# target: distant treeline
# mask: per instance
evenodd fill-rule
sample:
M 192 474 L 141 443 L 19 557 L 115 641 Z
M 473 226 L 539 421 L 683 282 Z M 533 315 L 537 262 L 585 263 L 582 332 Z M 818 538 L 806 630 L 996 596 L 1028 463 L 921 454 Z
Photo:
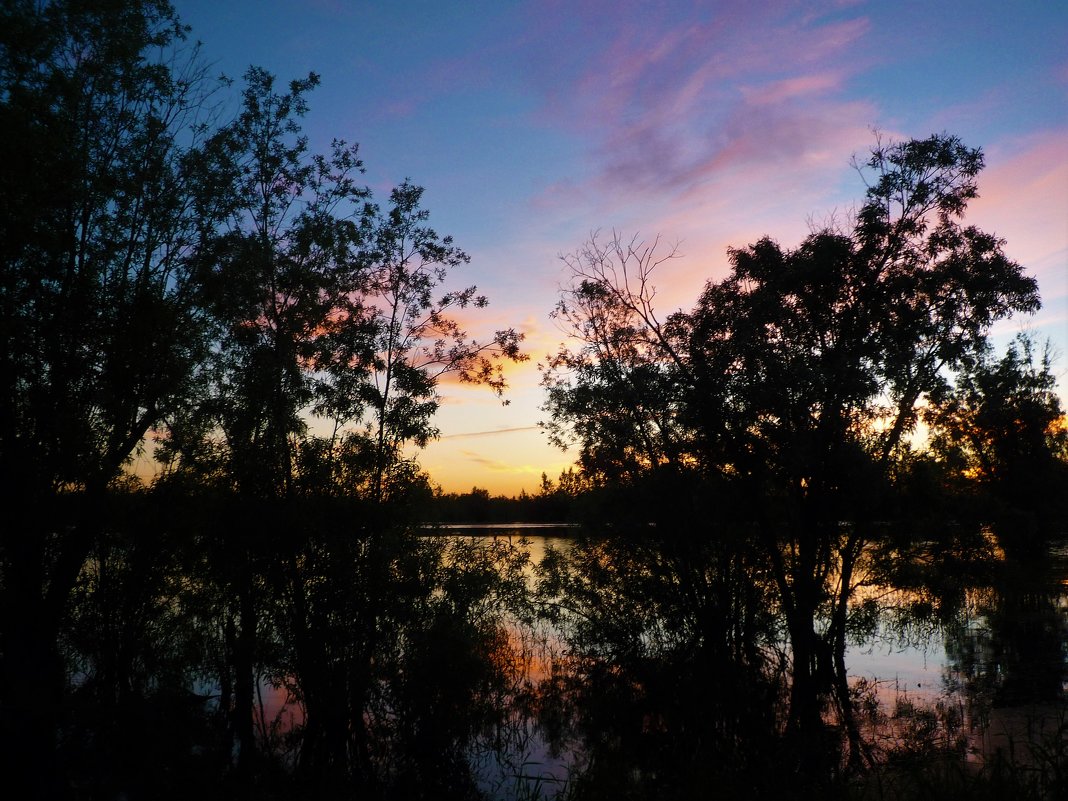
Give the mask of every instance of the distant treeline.
M 575 523 L 587 518 L 590 506 L 589 488 L 583 488 L 576 472 L 572 469 L 563 473 L 555 483 L 543 473 L 539 490 L 532 494 L 523 491 L 513 496 L 491 495 L 488 490 L 477 487 L 466 493 L 452 493 L 436 492 L 421 503 L 420 517 L 428 522 L 457 523 L 498 523 L 521 522 L 554 523 Z

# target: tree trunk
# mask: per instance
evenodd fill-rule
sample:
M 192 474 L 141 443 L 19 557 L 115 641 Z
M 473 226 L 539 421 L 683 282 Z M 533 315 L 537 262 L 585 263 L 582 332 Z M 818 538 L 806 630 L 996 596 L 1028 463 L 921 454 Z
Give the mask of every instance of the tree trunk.
M 70 595 L 102 521 L 103 508 L 98 493 L 91 490 L 79 499 L 61 498 L 47 492 L 45 503 L 23 502 L 11 520 L 2 550 L 3 562 L 0 646 L 2 650 L 0 722 L 4 735 L 0 746 L 11 767 L 4 780 L 13 788 L 12 797 L 39 798 L 61 798 L 67 795 L 57 748 L 67 681 L 58 641 Z M 35 497 L 31 489 L 24 489 L 22 497 Z M 70 517 L 71 501 L 78 503 Z M 54 556 L 48 553 L 51 539 Z

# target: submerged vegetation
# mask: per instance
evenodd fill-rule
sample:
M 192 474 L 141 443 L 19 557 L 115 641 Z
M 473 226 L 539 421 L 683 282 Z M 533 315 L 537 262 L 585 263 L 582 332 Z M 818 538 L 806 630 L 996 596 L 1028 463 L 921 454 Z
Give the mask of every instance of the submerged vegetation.
M 516 499 L 437 493 L 406 447 L 431 441 L 443 375 L 504 392 L 503 361 L 525 359 L 514 329 L 473 340 L 458 313 L 487 305 L 475 287 L 451 288 L 467 254 L 431 228 L 419 186 L 405 181 L 381 208 L 362 184 L 357 147 L 337 140 L 327 154 L 312 154 L 300 127 L 316 75 L 280 87 L 264 69 L 250 69 L 237 99 L 209 75 L 167 1 L 7 3 L 0 14 L 0 131 L 8 150 L 0 188 L 0 478 L 11 500 L 0 550 L 0 724 L 12 798 L 757 798 L 1062 797 L 1068 789 L 1064 579 L 1068 432 L 1049 353 L 1024 336 L 999 355 L 987 340 L 993 323 L 1039 308 L 1038 286 L 991 235 L 963 222 L 984 158 L 951 135 L 877 144 L 858 168 L 867 190 L 854 219 L 814 232 L 792 250 L 769 238 L 729 251 L 730 274 L 707 284 L 690 312 L 655 309 L 655 267 L 674 253 L 636 239 L 594 237 L 566 260 L 571 276 L 554 314 L 571 338 L 542 365 L 549 437 L 578 451 L 577 467 Z M 947 645 L 947 692 L 922 699 L 849 674 L 848 648 L 875 641 L 923 642 L 937 631 Z M 442 535 L 431 524 L 515 520 L 582 524 L 539 552 L 524 539 Z M 160 475 L 148 486 L 126 470 L 138 453 L 157 459 Z

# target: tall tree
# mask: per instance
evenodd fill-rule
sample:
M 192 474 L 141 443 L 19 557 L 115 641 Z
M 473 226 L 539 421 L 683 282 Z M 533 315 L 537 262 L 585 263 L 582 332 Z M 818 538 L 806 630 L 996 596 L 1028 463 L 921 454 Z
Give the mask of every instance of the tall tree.
M 266 629 L 272 621 L 264 612 L 276 592 L 267 581 L 275 564 L 300 552 L 303 538 L 288 535 L 295 518 L 293 506 L 278 506 L 301 495 L 300 450 L 307 437 L 306 411 L 334 388 L 326 376 L 343 381 L 366 371 L 370 342 L 359 298 L 363 269 L 358 255 L 371 213 L 368 190 L 355 181 L 363 168 L 356 147 L 335 139 L 328 155 L 310 155 L 299 121 L 307 112 L 306 94 L 319 83 L 314 73 L 277 92 L 273 75 L 254 67 L 246 73 L 240 114 L 211 140 L 209 152 L 216 172 L 228 186 L 227 220 L 202 254 L 201 272 L 211 300 L 216 337 L 205 395 L 191 399 L 185 413 L 173 419 L 164 458 L 177 461 L 179 472 L 197 474 L 224 492 L 226 513 L 220 525 L 205 532 L 217 580 L 233 601 L 221 614 L 227 636 L 228 664 L 225 682 L 233 687 L 230 721 L 237 748 L 237 775 L 251 782 L 258 748 L 253 707 Z
M 438 435 L 431 421 L 439 402 L 437 386 L 442 377 L 451 374 L 464 383 L 488 385 L 500 397 L 506 385 L 501 360 L 521 361 L 527 357 L 519 351 L 522 335 L 511 329 L 497 331 L 489 341 L 472 340 L 453 315 L 467 307 L 484 308 L 489 300 L 473 286 L 436 295 L 451 270 L 470 260 L 448 237 L 441 238 L 425 224 L 429 216 L 420 206 L 423 189 L 406 181 L 391 192 L 389 212 L 376 218 L 369 260 L 369 275 L 365 287 L 365 304 L 373 310 L 375 333 L 373 370 L 361 394 L 368 407 L 362 434 L 364 447 L 369 444 L 373 457 L 367 492 L 377 502 L 390 494 L 391 471 L 406 464 L 402 448 L 409 442 L 421 447 Z
M 208 132 L 211 87 L 170 4 L 162 0 L 122 2 L 6 2 L 0 12 L 0 133 L 6 158 L 0 176 L 0 480 L 16 503 L 0 553 L 3 582 L 3 748 L 13 766 L 27 766 L 44 759 L 53 747 L 56 705 L 61 678 L 54 638 L 73 583 L 93 542 L 101 494 L 177 396 L 183 395 L 192 369 L 205 352 L 203 317 L 190 258 L 219 208 L 197 150 Z M 76 497 L 82 510 L 63 519 Z
M 212 142 L 217 174 L 229 175 L 233 188 L 228 228 L 204 256 L 204 270 L 212 287 L 219 335 L 211 396 L 172 422 L 174 438 L 161 455 L 214 477 L 246 495 L 270 498 L 305 493 L 340 493 L 383 499 L 392 472 L 411 476 L 413 465 L 402 451 L 406 442 L 423 446 L 438 433 L 430 421 L 438 405 L 437 381 L 452 373 L 464 382 L 489 385 L 499 396 L 505 388 L 501 359 L 521 360 L 520 333 L 500 330 L 485 343 L 468 337 L 453 312 L 489 303 L 473 286 L 436 295 L 453 270 L 469 260 L 465 253 L 426 225 L 430 213 L 420 207 L 423 189 L 406 181 L 392 191 L 386 212 L 370 200 L 370 192 L 354 180 L 364 170 L 355 147 L 336 139 L 329 155 L 309 155 L 299 120 L 307 111 L 306 94 L 319 83 L 314 73 L 277 93 L 273 76 L 258 68 L 247 73 L 242 114 Z
M 650 352 L 643 360 L 673 374 L 682 405 L 672 416 L 687 434 L 675 440 L 692 443 L 685 453 L 711 478 L 731 483 L 759 533 L 757 544 L 773 570 L 793 653 L 790 728 L 806 744 L 821 726 L 823 703 L 833 698 L 848 728 L 853 720 L 844 664 L 848 609 L 882 484 L 889 477 L 891 462 L 916 422 L 921 399 L 945 386 L 945 372 L 966 367 L 981 353 L 990 324 L 1016 311 L 1035 311 L 1039 303 L 1036 282 L 1004 253 L 999 239 L 960 222 L 969 200 L 976 196 L 982 153 L 947 135 L 876 146 L 860 171 L 873 177 L 851 230 L 827 229 L 814 232 L 795 250 L 785 250 L 768 237 L 746 248 L 729 250 L 732 272 L 721 282 L 710 282 L 692 313 L 673 315 L 661 324 L 651 313 L 653 292 L 647 271 L 637 280 L 623 271 L 576 272 L 586 296 L 612 299 L 613 315 L 582 309 L 584 331 L 607 327 L 599 340 L 639 340 Z M 590 345 L 582 353 L 591 361 L 548 400 L 557 429 L 571 429 L 587 453 L 597 448 L 599 408 L 564 402 L 609 375 L 616 394 L 628 393 L 634 370 L 616 354 Z M 668 409 L 643 412 L 645 431 Z M 645 448 L 641 436 L 632 436 L 631 448 Z M 567 362 L 551 365 L 550 382 L 556 374 Z
M 346 726 L 332 705 L 320 656 L 336 609 L 320 609 L 321 598 L 339 599 L 377 546 L 362 541 L 343 544 L 301 521 L 315 501 L 330 496 L 367 500 L 364 528 L 375 531 L 385 516 L 373 507 L 422 478 L 402 448 L 408 441 L 422 446 L 437 433 L 429 421 L 437 407 L 436 382 L 445 373 L 504 390 L 498 357 L 521 358 L 515 331 L 499 332 L 488 345 L 469 338 L 449 313 L 454 309 L 487 304 L 474 287 L 433 297 L 452 269 L 468 260 L 465 254 L 425 225 L 429 213 L 419 207 L 422 190 L 406 182 L 392 192 L 389 212 L 383 213 L 357 179 L 363 168 L 356 147 L 335 139 L 328 155 L 310 155 L 300 120 L 308 111 L 307 95 L 319 82 L 314 73 L 280 91 L 270 73 L 254 67 L 246 74 L 241 113 L 212 139 L 207 152 L 219 181 L 228 187 L 227 220 L 199 258 L 215 325 L 214 347 L 204 386 L 169 423 L 169 436 L 158 453 L 168 464 L 168 480 L 191 479 L 219 491 L 228 510 L 205 540 L 215 554 L 216 577 L 233 601 L 221 614 L 228 637 L 231 730 L 237 744 L 237 774 L 251 780 L 258 743 L 253 726 L 253 698 L 268 627 L 276 617 L 288 619 L 298 681 L 304 690 L 310 732 Z M 345 750 L 345 741 L 332 736 L 307 752 L 310 770 L 323 761 L 347 765 L 331 748 Z M 362 643 L 351 652 L 356 663 L 372 651 Z M 265 612 L 272 602 L 283 609 L 273 617 Z
M 278 93 L 273 75 L 255 67 L 246 73 L 241 114 L 212 139 L 210 151 L 216 173 L 228 184 L 227 221 L 209 248 L 201 253 L 202 274 L 211 299 L 216 335 L 208 397 L 187 407 L 190 413 L 172 421 L 173 439 L 163 457 L 183 454 L 186 468 L 203 469 L 244 497 L 273 498 L 292 496 L 297 492 L 299 446 L 308 429 L 304 414 L 315 402 L 328 403 L 365 374 L 370 362 L 371 337 L 360 295 L 365 274 L 362 250 L 373 216 L 368 190 L 355 181 L 363 169 L 356 147 L 335 139 L 329 155 L 310 155 L 299 121 L 307 112 L 306 95 L 320 80 L 313 73 Z

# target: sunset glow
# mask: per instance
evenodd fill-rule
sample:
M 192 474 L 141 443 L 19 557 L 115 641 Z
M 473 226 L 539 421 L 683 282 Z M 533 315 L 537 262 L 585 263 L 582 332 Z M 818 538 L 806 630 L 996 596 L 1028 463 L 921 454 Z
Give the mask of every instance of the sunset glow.
M 492 305 L 464 317 L 471 335 L 488 339 L 497 328 L 514 327 L 526 334 L 527 363 L 508 367 L 507 406 L 487 390 L 447 382 L 435 422 L 442 435 L 418 457 L 435 482 L 449 492 L 479 486 L 504 495 L 536 490 L 543 471 L 553 479 L 574 457 L 550 446 L 536 424 L 544 417 L 538 367 L 562 336 L 549 317 L 564 275 L 561 259 L 598 229 L 677 243 L 680 255 L 656 274 L 663 314 L 693 304 L 705 280 L 725 275 L 727 246 L 743 246 L 766 234 L 792 248 L 813 227 L 846 218 L 863 196 L 864 184 L 849 162 L 855 153 L 861 162 L 877 131 L 885 138 L 924 137 L 944 130 L 985 151 L 987 164 L 969 220 L 1007 240 L 1006 252 L 1039 280 L 1044 307 L 1034 318 L 1011 320 L 994 330 L 999 346 L 1023 329 L 1053 340 L 1064 376 L 1068 337 L 1068 8 L 1062 4 L 827 2 L 584 2 L 472 3 L 216 2 L 177 0 L 176 7 L 216 70 L 238 78 L 249 64 L 261 65 L 285 81 L 315 71 L 323 77 L 304 123 L 312 152 L 325 150 L 334 136 L 360 143 L 368 183 L 380 200 L 405 177 L 424 187 L 431 225 L 470 254 L 471 264 L 456 272 L 453 287 L 477 284 Z

